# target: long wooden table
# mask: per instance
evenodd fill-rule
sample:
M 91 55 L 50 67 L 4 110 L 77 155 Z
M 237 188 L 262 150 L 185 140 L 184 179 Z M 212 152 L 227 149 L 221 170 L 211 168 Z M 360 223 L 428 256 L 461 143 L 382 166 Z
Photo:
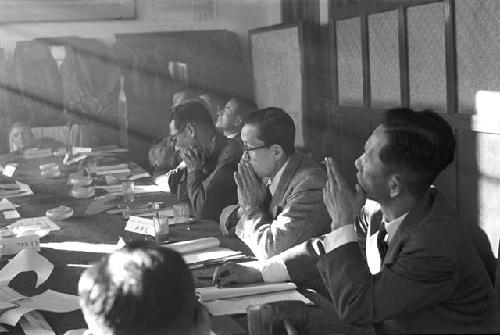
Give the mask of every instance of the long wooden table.
M 125 219 L 120 215 L 99 214 L 95 215 L 84 215 L 91 199 L 76 199 L 70 196 L 71 186 L 66 184 L 68 173 L 63 173 L 59 178 L 47 179 L 40 176 L 39 165 L 58 160 L 54 157 L 41 159 L 20 160 L 14 179 L 30 184 L 35 194 L 11 199 L 11 201 L 22 206 L 18 210 L 23 218 L 41 216 L 49 209 L 63 204 L 74 209 L 74 215 L 69 219 L 57 222 L 61 229 L 50 233 L 41 239 L 41 244 L 74 241 L 84 243 L 87 251 L 62 250 L 42 247 L 41 254 L 54 264 L 54 269 L 48 280 L 38 288 L 34 289 L 36 277 L 32 272 L 24 273 L 16 277 L 10 285 L 21 293 L 29 296 L 50 289 L 60 292 L 76 295 L 78 280 L 85 267 L 99 260 L 105 254 L 95 251 L 94 244 L 116 244 L 120 236 L 124 236 Z M 365 332 L 365 330 L 350 327 L 339 322 L 332 307 L 326 299 L 314 293 L 304 293 L 318 305 L 309 308 L 309 319 L 307 330 L 309 335 L 322 334 Z M 211 236 L 219 238 L 222 246 L 251 255 L 250 250 L 238 239 L 222 236 L 216 222 L 201 221 L 191 225 L 190 232 L 184 224 L 170 226 L 170 238 L 175 241 L 180 240 L 188 240 Z M 42 312 L 45 318 L 58 335 L 68 330 L 87 327 L 80 310 L 64 314 Z M 168 205 L 176 202 L 175 196 L 163 193 L 139 196 L 136 201 L 165 201 Z M 215 267 L 192 270 L 197 288 L 210 285 L 210 281 L 196 279 L 201 276 L 211 275 Z M 214 325 L 219 334 L 229 334 L 228 330 L 224 328 L 227 318 L 214 318 Z M 243 329 L 247 328 L 245 315 L 232 317 Z M 14 334 L 23 334 L 22 329 L 18 326 L 10 330 Z M 123 156 L 117 158 L 122 162 L 128 159 Z M 138 170 L 138 166 L 129 161 L 130 165 Z M 1 227 L 11 223 L 4 220 Z M 2 177 L 2 182 L 9 181 Z

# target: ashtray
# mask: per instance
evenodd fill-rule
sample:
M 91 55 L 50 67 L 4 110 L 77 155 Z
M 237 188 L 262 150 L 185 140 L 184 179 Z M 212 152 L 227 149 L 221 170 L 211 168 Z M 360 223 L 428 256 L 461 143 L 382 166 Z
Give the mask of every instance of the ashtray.
M 60 176 L 61 175 L 61 171 L 59 170 L 48 169 L 46 170 L 42 170 L 41 172 L 41 176 L 45 178 L 56 178 Z
M 87 186 L 91 184 L 92 182 L 92 178 L 89 176 L 73 176 L 75 177 L 71 177 L 69 181 L 70 183 L 71 184 L 77 186 Z
M 62 205 L 61 206 L 51 209 L 47 210 L 45 214 L 49 219 L 58 220 L 63 220 L 68 218 L 72 216 L 73 214 L 73 209 L 69 207 Z
M 95 195 L 95 189 L 92 187 L 74 187 L 71 192 L 72 196 L 75 198 L 89 198 Z

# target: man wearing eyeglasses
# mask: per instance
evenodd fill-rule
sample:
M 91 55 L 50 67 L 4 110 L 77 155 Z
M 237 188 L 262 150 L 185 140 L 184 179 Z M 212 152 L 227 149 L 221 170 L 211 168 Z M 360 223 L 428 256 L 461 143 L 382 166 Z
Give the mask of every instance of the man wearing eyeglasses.
M 238 188 L 238 207 L 227 207 L 221 216 L 221 228 L 224 233 L 235 232 L 240 239 L 247 244 L 258 259 L 265 259 L 277 254 L 312 237 L 325 233 L 329 227 L 329 216 L 322 199 L 322 188 L 326 180 L 325 172 L 308 156 L 295 151 L 295 126 L 291 117 L 280 108 L 270 107 L 250 114 L 241 130 L 241 138 L 244 152 L 235 177 Z
M 180 157 L 183 161 L 177 168 L 170 171 L 165 175 L 156 178 L 156 183 L 165 184 L 160 179 L 166 180 L 169 191 L 177 194 L 180 201 L 190 201 L 196 212 L 198 218 L 217 220 L 223 208 L 237 202 L 237 196 L 236 187 L 233 176 L 242 153 L 240 144 L 236 141 L 225 137 L 221 134 L 217 133 L 213 121 L 205 104 L 201 101 L 191 100 L 180 104 L 173 109 L 169 124 L 171 145 L 180 152 Z

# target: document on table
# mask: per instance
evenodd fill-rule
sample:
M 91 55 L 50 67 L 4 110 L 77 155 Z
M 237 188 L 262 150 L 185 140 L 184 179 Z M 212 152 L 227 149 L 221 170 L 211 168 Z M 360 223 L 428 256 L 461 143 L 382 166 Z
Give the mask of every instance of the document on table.
M 201 263 L 213 260 L 223 259 L 236 256 L 241 254 L 241 252 L 225 248 L 215 247 L 217 248 L 206 249 L 193 252 L 189 253 L 184 253 L 182 254 L 184 261 L 188 264 L 192 264 Z
M 5 323 L 14 327 L 23 315 L 34 310 L 43 310 L 58 313 L 65 313 L 76 310 L 80 308 L 78 296 L 61 293 L 50 290 L 48 290 L 43 293 L 35 296 L 18 301 L 17 303 L 19 307 L 8 310 L 1 315 L 0 316 L 0 323 Z
M 54 331 L 47 322 L 40 312 L 36 311 L 31 311 L 33 312 L 26 313 L 20 321 L 20 325 L 26 335 L 55 335 Z
M 194 240 L 178 242 L 166 245 L 164 246 L 176 251 L 180 253 L 185 253 L 198 251 L 200 250 L 212 248 L 220 246 L 220 242 L 217 238 L 211 237 L 206 238 L 202 238 Z
M 39 254 L 35 251 L 28 249 L 23 249 L 0 270 L 0 286 L 7 286 L 10 281 L 19 273 L 27 271 L 34 271 L 37 275 L 37 279 L 36 288 L 48 279 L 54 267 L 47 259 Z
M 0 197 L 6 198 L 10 198 L 34 194 L 32 190 L 30 189 L 29 185 L 16 181 L 16 184 L 0 184 Z
M 246 285 L 240 285 L 229 287 L 224 287 L 220 288 L 215 286 L 200 288 L 196 288 L 196 294 L 199 298 L 199 302 L 205 302 L 217 299 L 222 299 L 260 294 L 274 292 L 292 290 L 296 290 L 296 285 L 291 282 L 284 282 L 280 283 L 269 283 Z
M 20 207 L 19 205 L 15 205 L 8 200 L 9 199 L 3 198 L 0 202 L 0 211 L 10 210 L 14 210 L 18 207 Z
M 134 188 L 134 194 L 154 193 L 159 192 L 164 192 L 164 189 L 160 186 L 154 184 L 152 185 L 135 185 Z M 95 188 L 98 189 L 103 189 L 108 192 L 112 194 L 122 194 L 123 190 L 121 184 L 118 184 L 114 185 L 96 185 Z
M 17 221 L 7 226 L 11 230 L 17 234 L 18 232 L 32 230 L 38 235 L 42 235 L 54 230 L 60 230 L 60 227 L 51 220 L 45 216 L 40 217 L 26 218 Z
M 263 304 L 278 301 L 293 300 L 302 301 L 307 304 L 314 304 L 308 299 L 295 290 L 288 290 L 286 291 L 282 291 L 263 294 L 223 299 L 218 299 L 202 303 L 208 310 L 211 315 L 215 316 L 239 314 L 245 314 L 249 305 Z

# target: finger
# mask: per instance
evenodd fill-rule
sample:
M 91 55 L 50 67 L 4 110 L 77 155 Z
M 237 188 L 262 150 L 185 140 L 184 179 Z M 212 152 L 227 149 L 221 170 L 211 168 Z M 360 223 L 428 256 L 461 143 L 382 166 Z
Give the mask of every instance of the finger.
M 253 184 L 258 185 L 260 184 L 259 180 L 256 175 L 254 170 L 249 162 L 245 162 L 245 165 L 249 178 Z
M 221 277 L 222 278 L 226 272 L 228 272 L 228 268 L 227 264 L 224 264 L 216 269 L 213 275 L 212 281 L 212 285 L 214 286 L 218 284 Z
M 331 165 L 330 165 L 333 176 L 338 187 L 341 192 L 342 188 L 346 186 L 346 183 L 344 179 L 340 173 L 340 170 L 337 163 L 332 159 L 330 159 L 331 163 Z
M 355 187 L 356 191 L 355 198 L 355 205 L 357 210 L 360 210 L 363 205 L 365 204 L 366 200 L 366 193 L 361 187 L 359 184 L 356 184 Z
M 335 188 L 336 186 L 336 182 L 335 178 L 333 174 L 332 163 L 332 158 L 328 157 L 327 156 L 326 160 L 327 176 L 329 183 L 330 181 L 329 187 L 330 192 L 334 186 Z
M 238 165 L 239 178 L 240 178 L 241 185 L 246 191 L 249 187 L 249 183 L 247 173 L 245 168 L 245 164 L 244 163 Z

